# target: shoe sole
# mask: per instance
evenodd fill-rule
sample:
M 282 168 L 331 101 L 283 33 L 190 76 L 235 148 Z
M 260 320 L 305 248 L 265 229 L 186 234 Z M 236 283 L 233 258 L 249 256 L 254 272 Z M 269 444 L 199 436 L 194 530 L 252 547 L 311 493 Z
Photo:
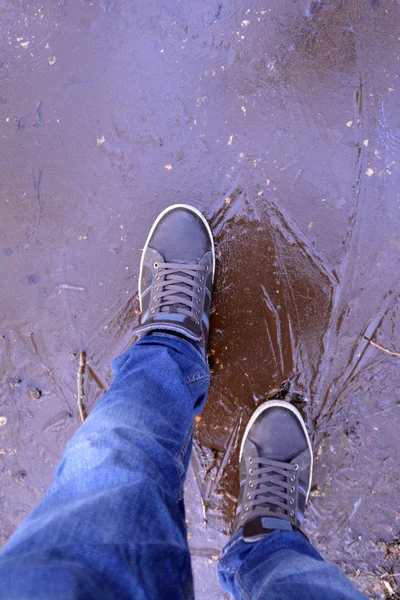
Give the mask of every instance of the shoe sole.
M 138 292 L 139 293 L 140 309 L 142 312 L 142 291 L 141 286 L 143 265 L 145 253 L 155 229 L 162 218 L 169 212 L 177 208 L 183 208 L 188 210 L 197 215 L 201 220 L 205 226 L 208 232 L 211 242 L 212 246 L 213 266 L 213 280 L 214 282 L 215 268 L 215 250 L 213 236 L 208 222 L 204 216 L 200 211 L 193 207 L 189 205 L 183 204 L 176 204 L 168 207 L 161 212 L 153 224 L 149 233 L 144 247 L 142 253 L 140 265 L 139 281 Z
M 272 400 L 264 403 L 257 408 L 246 427 L 241 443 L 239 461 L 241 461 L 244 444 L 250 429 L 260 414 L 269 408 L 276 407 L 281 407 L 289 410 L 296 415 L 300 422 L 307 441 L 311 456 L 311 462 L 309 486 L 307 492 L 306 501 L 307 503 L 312 483 L 313 465 L 313 451 L 310 438 L 304 422 L 304 420 L 299 411 L 293 406 L 286 401 L 278 400 Z

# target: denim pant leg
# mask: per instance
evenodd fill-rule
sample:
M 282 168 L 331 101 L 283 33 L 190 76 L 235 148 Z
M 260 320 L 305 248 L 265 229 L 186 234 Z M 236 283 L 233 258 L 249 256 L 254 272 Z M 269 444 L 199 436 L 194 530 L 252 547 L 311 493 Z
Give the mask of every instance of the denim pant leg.
M 53 485 L 41 503 L 14 534 L 0 555 L 0 600 L 97 600 L 101 598 L 124 600 L 176 600 L 192 596 L 192 579 L 183 502 L 183 483 L 190 456 L 194 415 L 201 411 L 207 395 L 209 380 L 208 368 L 201 354 L 186 341 L 173 336 L 158 334 L 145 337 L 114 362 L 115 378 L 108 392 L 98 403 L 85 422 L 69 442 L 64 456 L 57 468 Z
M 253 543 L 244 542 L 240 531 L 235 535 L 223 550 L 218 567 L 219 577 L 223 588 L 231 594 L 235 600 L 365 600 L 365 596 L 358 591 L 336 564 L 325 562 L 304 536 L 299 531 L 276 531 Z

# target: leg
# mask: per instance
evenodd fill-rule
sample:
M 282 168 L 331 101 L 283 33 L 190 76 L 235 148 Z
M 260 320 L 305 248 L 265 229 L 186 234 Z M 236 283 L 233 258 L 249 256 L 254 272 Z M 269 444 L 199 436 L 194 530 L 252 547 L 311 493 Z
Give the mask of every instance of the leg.
M 0 598 L 10 600 L 18 598 L 63 599 L 96 599 L 100 598 L 133 599 L 164 598 L 173 600 L 191 596 L 191 573 L 182 495 L 182 487 L 190 455 L 193 416 L 201 411 L 206 397 L 209 379 L 208 370 L 201 354 L 187 342 L 169 335 L 151 335 L 141 340 L 114 362 L 115 379 L 108 393 L 101 399 L 84 424 L 69 442 L 65 455 L 56 471 L 54 484 L 42 502 L 15 533 L 0 556 Z
M 191 450 L 194 415 L 200 412 L 206 399 L 209 377 L 205 354 L 208 335 L 209 313 L 215 262 L 214 246 L 210 229 L 204 217 L 193 207 L 176 205 L 164 210 L 154 223 L 144 247 L 140 269 L 139 288 L 142 323 L 135 333 L 147 335 L 114 363 L 115 379 L 111 387 L 70 442 L 56 473 L 54 485 L 40 505 L 22 525 L 0 555 L 0 599 L 85 600 L 104 598 L 147 600 L 159 599 L 174 600 L 192 597 L 192 581 L 187 541 L 182 489 Z
M 359 593 L 337 566 L 324 561 L 300 530 L 312 480 L 312 451 L 311 442 L 302 416 L 289 402 L 276 400 L 262 404 L 255 412 L 245 431 L 240 451 L 240 491 L 233 537 L 222 553 L 219 565 L 219 575 L 222 585 L 235 599 L 252 600 L 343 600 L 360 600 L 365 597 Z
M 366 598 L 352 584 L 337 565 L 325 562 L 302 534 L 297 531 L 282 531 L 276 530 L 255 543 L 246 543 L 240 533 L 233 537 L 222 553 L 218 568 L 221 584 L 235 599 L 252 600 L 317 600 L 361 600 Z

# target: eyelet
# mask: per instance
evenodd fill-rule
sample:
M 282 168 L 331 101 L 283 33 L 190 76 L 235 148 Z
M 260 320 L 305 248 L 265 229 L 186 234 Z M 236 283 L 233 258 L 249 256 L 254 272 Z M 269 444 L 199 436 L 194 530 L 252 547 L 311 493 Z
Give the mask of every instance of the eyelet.
M 151 308 L 151 313 L 154 313 L 155 309 L 153 308 Z
M 249 473 L 252 477 L 253 473 L 253 469 L 249 469 Z
M 294 511 L 290 511 L 290 516 L 293 517 L 294 515 Z
M 159 289 L 157 285 L 153 288 L 157 291 L 159 290 L 157 289 Z
M 290 504 L 293 505 L 295 501 L 292 497 L 290 500 Z
M 154 265 L 153 265 L 155 269 L 158 269 L 158 262 L 154 262 Z
M 205 277 L 204 279 L 204 276 L 201 276 L 200 280 L 203 281 L 204 281 Z
M 201 299 L 198 299 L 198 303 L 200 304 L 201 303 Z
M 249 457 L 249 462 L 251 465 L 252 461 L 252 457 Z
M 205 265 L 205 270 L 208 271 L 208 265 Z
M 294 467 L 295 467 L 294 469 L 296 472 L 299 468 L 299 465 L 297 464 L 295 464 Z
M 250 510 L 249 509 L 248 505 L 245 505 L 244 510 L 246 511 Z
M 197 288 L 197 290 L 200 294 L 201 290 L 202 292 L 201 288 Z
M 291 476 L 290 480 L 294 482 L 296 478 L 294 475 L 292 476 Z
M 200 313 L 199 309 L 198 311 L 197 309 L 196 314 L 199 315 Z
M 156 274 L 155 277 L 156 280 L 159 280 L 160 276 L 159 278 L 159 274 Z
M 294 493 L 295 491 L 295 487 L 294 486 L 290 488 L 290 493 Z
M 253 483 L 251 480 L 249 483 L 249 487 L 253 488 L 251 487 L 253 487 Z
M 248 500 L 249 499 L 253 498 L 252 497 L 252 496 L 249 492 L 247 495 Z

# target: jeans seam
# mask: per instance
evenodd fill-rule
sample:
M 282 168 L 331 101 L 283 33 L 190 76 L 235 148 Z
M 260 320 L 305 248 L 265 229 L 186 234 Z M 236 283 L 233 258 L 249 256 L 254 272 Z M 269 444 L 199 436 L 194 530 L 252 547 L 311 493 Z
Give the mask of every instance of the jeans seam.
M 250 593 L 244 585 L 238 573 L 237 572 L 236 576 L 239 589 L 239 593 L 242 595 L 240 596 L 246 600 L 251 600 L 251 596 Z
M 232 574 L 233 574 L 238 570 L 231 567 L 230 566 L 225 559 L 225 557 L 229 550 L 235 546 L 238 543 L 243 540 L 243 536 L 241 534 L 234 542 L 230 541 L 227 546 L 223 549 L 223 553 L 219 559 L 219 563 L 222 564 L 225 570 Z
M 223 550 L 223 555 L 225 558 L 225 556 L 230 549 L 234 547 L 237 543 L 243 540 L 243 536 L 242 535 L 239 537 L 234 541 L 229 542 L 229 543 Z
M 226 554 L 239 542 L 243 541 L 243 537 L 241 534 L 235 541 L 231 542 L 223 549 L 224 555 L 220 557 L 219 563 L 223 570 L 232 575 L 236 578 L 237 583 L 239 592 L 241 597 L 245 600 L 251 600 L 251 596 L 250 593 L 245 586 L 239 574 L 240 567 L 233 568 L 229 565 L 225 559 Z
M 183 497 L 183 487 L 184 483 L 183 478 L 185 471 L 181 466 L 183 458 L 188 448 L 191 439 L 193 434 L 193 419 L 185 435 L 184 439 L 180 448 L 176 456 L 176 460 L 178 461 L 178 465 L 179 475 L 181 480 L 181 484 L 179 488 L 175 494 L 178 503 Z
M 172 337 L 173 343 L 177 343 L 180 345 L 189 346 L 203 362 L 207 362 L 204 355 L 194 344 L 191 340 L 185 338 L 185 339 L 181 337 L 176 335 L 172 332 L 166 333 L 168 332 L 159 332 L 159 331 L 152 334 L 154 335 L 171 339 Z M 150 337 L 145 335 L 143 338 L 139 338 L 138 342 L 145 337 Z
M 177 459 L 181 461 L 188 447 L 191 438 L 193 434 L 193 421 L 192 421 L 185 435 L 184 439 L 178 452 L 176 456 Z
M 209 376 L 208 372 L 206 372 L 203 370 L 201 370 L 188 377 L 185 381 L 186 384 L 192 383 L 204 379 L 208 378 Z
M 225 558 L 220 558 L 219 562 L 220 566 L 222 566 L 224 571 L 228 572 L 230 574 L 235 574 L 235 569 L 234 569 L 228 565 L 224 559 Z

